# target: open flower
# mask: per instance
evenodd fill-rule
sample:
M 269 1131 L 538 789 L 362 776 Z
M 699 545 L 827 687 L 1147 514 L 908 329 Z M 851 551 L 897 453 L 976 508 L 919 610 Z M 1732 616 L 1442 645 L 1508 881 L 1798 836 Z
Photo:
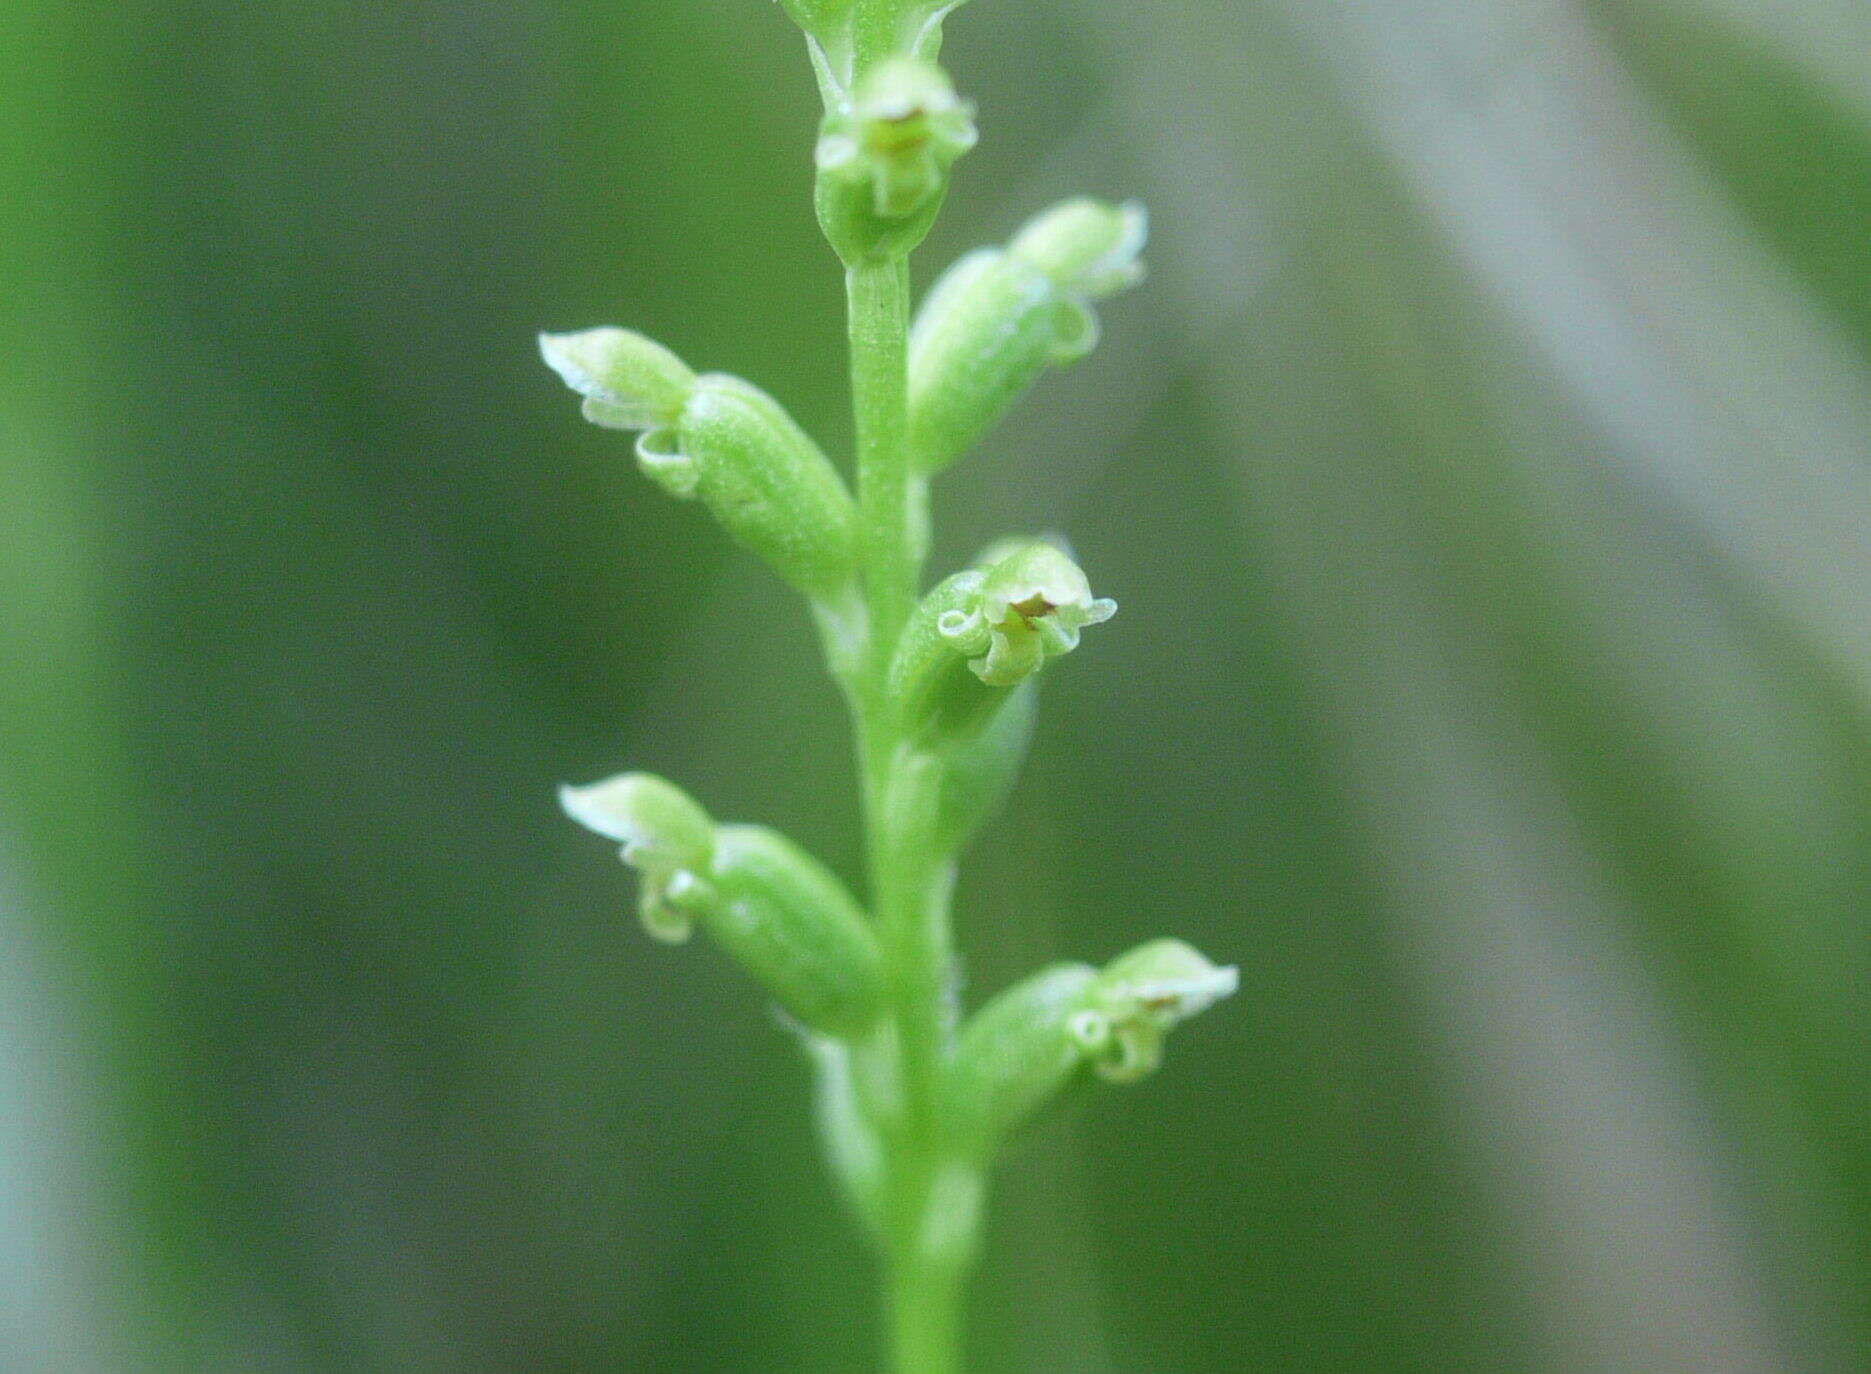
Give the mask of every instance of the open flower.
M 711 861 L 715 843 L 715 825 L 698 803 L 672 784 L 651 774 L 626 773 L 586 787 L 565 786 L 560 789 L 561 806 L 571 818 L 602 836 L 621 842 L 621 858 L 640 873 L 639 913 L 647 933 L 664 943 L 681 943 L 690 938 L 694 917 L 684 905 L 692 905 Z
M 1180 941 L 1163 938 L 1139 947 L 1111 962 L 1088 991 L 1085 1007 L 1072 1018 L 1070 1032 L 1106 1080 L 1131 1083 L 1153 1072 L 1161 1064 L 1163 1041 L 1170 1030 L 1238 990 L 1239 969 L 1215 965 L 1196 949 Z
M 848 264 L 898 260 L 923 240 L 947 192 L 952 166 L 978 140 L 971 107 L 959 98 L 947 74 L 929 60 L 895 55 L 878 62 L 828 108 L 815 153 L 818 171 L 816 198 L 820 223 L 833 247 Z
M 1114 600 L 1093 597 L 1086 576 L 1070 558 L 1049 544 L 1033 543 L 1020 546 L 988 567 L 973 608 L 947 611 L 938 622 L 938 631 L 951 647 L 969 657 L 969 668 L 988 686 L 1013 686 L 1039 670 L 1046 660 L 1076 649 L 1082 628 L 1109 620 L 1117 609 Z

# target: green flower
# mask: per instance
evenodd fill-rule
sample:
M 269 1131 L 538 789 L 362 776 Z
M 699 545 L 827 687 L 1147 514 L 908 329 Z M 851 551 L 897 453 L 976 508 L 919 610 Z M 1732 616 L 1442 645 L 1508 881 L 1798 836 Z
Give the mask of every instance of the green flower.
M 684 943 L 692 933 L 693 913 L 685 907 L 712 860 L 716 828 L 706 812 L 683 791 L 655 775 L 628 772 L 587 787 L 563 786 L 559 792 L 562 807 L 571 818 L 602 836 L 622 843 L 621 859 L 640 873 L 639 912 L 645 929 L 653 938 L 666 943 Z
M 947 193 L 951 167 L 978 141 L 970 106 L 960 99 L 945 72 L 930 61 L 895 56 L 870 69 L 849 98 L 831 107 L 824 120 L 816 151 L 818 215 L 827 238 L 847 264 L 903 257 L 924 238 Z
M 1070 1021 L 1070 1032 L 1106 1081 L 1132 1083 L 1154 1071 L 1161 1064 L 1163 1041 L 1170 1030 L 1235 992 L 1239 985 L 1239 969 L 1215 965 L 1194 948 L 1179 940 L 1161 939 L 1138 947 L 1109 964 L 1089 989 L 1085 1005 Z
M 1095 304 L 1139 282 L 1145 273 L 1140 258 L 1149 231 L 1144 207 L 1075 198 L 1032 220 L 1005 248 L 982 249 L 963 257 L 938 280 L 916 318 L 910 358 L 910 414 L 915 467 L 926 476 L 947 467 L 984 437 L 1049 368 L 1070 366 L 1091 352 L 1101 333 Z
M 970 658 L 968 667 L 988 686 L 1013 686 L 1038 671 L 1046 661 L 1076 649 L 1083 628 L 1109 620 L 1117 610 L 1114 600 L 1093 597 L 1085 574 L 1070 558 L 1049 544 L 1035 543 L 1017 548 L 987 569 L 972 609 L 947 611 L 938 621 L 937 630 L 952 648 Z

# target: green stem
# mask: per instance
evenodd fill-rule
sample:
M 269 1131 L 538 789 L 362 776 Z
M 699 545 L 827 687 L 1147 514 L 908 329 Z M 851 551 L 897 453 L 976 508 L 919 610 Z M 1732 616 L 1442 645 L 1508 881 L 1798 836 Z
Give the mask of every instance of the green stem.
M 893 1271 L 891 1281 L 891 1341 L 893 1361 L 890 1374 L 962 1374 L 960 1275 L 931 1264 L 899 1264 Z
M 860 554 L 871 617 L 873 673 L 882 674 L 898 634 L 913 605 L 916 590 L 917 562 L 912 541 L 911 486 L 907 463 L 909 282 L 906 263 L 878 262 L 852 267 L 847 275 L 853 396 L 857 436 Z
M 918 591 L 923 491 L 910 477 L 907 451 L 909 280 L 906 262 L 883 262 L 853 267 L 848 274 L 851 365 L 858 457 L 859 550 L 867 610 L 867 650 L 854 697 L 860 746 L 871 884 L 895 1027 L 898 1114 L 882 1131 L 887 1177 L 885 1240 L 894 1374 L 959 1374 L 961 1266 L 952 1257 L 930 1253 L 937 1185 L 945 1162 L 940 1105 L 948 1026 L 946 1007 L 950 958 L 949 866 L 937 852 L 932 829 L 939 777 L 934 763 L 905 749 L 887 679 L 891 658 Z

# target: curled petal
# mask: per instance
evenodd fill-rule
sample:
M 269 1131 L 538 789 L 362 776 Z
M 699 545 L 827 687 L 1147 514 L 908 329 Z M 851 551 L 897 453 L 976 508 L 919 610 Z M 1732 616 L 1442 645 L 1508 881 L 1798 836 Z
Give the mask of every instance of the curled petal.
M 679 432 L 672 429 L 654 429 L 641 434 L 636 445 L 636 454 L 640 471 L 671 495 L 681 499 L 689 499 L 697 493 L 701 478 L 700 468 L 694 457 L 684 450 Z M 586 401 L 587 409 L 594 403 Z

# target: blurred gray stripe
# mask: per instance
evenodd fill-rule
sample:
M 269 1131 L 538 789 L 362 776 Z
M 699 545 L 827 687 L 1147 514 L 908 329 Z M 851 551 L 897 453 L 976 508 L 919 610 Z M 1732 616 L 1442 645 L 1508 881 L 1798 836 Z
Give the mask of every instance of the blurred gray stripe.
M 1576 1374 L 1782 1374 L 1799 1366 L 1782 1346 L 1736 1196 L 1717 1166 L 1718 1144 L 1685 1086 L 1695 1078 L 1656 993 L 1619 937 L 1628 918 L 1597 858 L 1569 821 L 1566 800 L 1505 706 L 1500 685 L 1462 628 L 1448 621 L 1378 482 L 1292 469 L 1257 474 L 1269 532 L 1294 612 L 1308 622 L 1311 668 L 1333 720 L 1352 797 L 1364 812 L 1396 936 L 1393 956 L 1419 986 L 1477 1186 L 1500 1213 L 1503 1256 L 1542 1346 L 1512 1367 Z
M 110 1369 L 102 1354 L 94 1296 L 74 1245 L 96 1220 L 86 1216 L 80 1187 L 88 1165 L 78 1127 L 77 1085 L 85 1079 L 76 1064 L 75 1034 L 50 991 L 56 984 L 43 967 L 36 936 L 6 860 L 4 832 L 0 832 L 0 991 L 0 1367 L 12 1374 L 69 1374 Z

